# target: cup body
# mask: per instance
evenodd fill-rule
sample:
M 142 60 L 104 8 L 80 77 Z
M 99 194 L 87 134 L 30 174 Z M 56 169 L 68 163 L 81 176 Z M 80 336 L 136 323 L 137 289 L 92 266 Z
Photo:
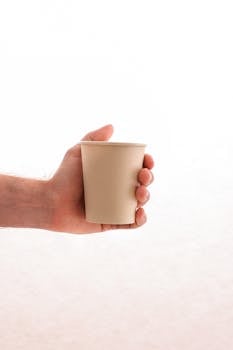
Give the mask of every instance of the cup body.
M 86 220 L 90 222 L 105 224 L 129 224 L 135 222 L 135 211 L 137 206 L 137 202 L 135 196 L 135 190 L 138 182 L 137 179 L 138 172 L 143 164 L 144 153 L 146 145 L 137 143 L 107 142 L 101 141 L 80 141 L 81 149 L 84 190 Z

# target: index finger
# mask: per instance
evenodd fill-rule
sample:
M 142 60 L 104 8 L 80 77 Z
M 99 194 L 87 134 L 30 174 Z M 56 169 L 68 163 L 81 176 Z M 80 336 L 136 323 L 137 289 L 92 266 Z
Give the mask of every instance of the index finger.
M 146 154 L 144 155 L 143 166 L 145 168 L 152 169 L 154 166 L 154 161 L 152 156 L 148 154 Z

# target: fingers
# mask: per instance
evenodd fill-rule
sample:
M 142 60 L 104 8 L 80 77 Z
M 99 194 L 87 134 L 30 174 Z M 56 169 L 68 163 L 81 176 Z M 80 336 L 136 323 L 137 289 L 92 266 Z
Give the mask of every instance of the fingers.
M 84 141 L 106 141 L 112 136 L 113 132 L 113 126 L 110 124 L 108 124 L 96 130 L 92 131 L 85 135 L 82 139 Z
M 131 224 L 120 225 L 116 225 L 104 224 L 101 225 L 102 231 L 105 231 L 115 229 L 130 229 L 137 228 L 145 224 L 147 220 L 147 218 L 144 210 L 142 207 L 149 199 L 150 198 L 150 194 L 147 188 L 153 181 L 154 178 L 151 170 L 154 166 L 154 161 L 151 155 L 145 154 L 143 164 L 143 168 L 139 171 L 138 175 L 138 179 L 139 185 L 136 189 L 135 194 L 137 201 L 137 209 L 135 215 L 135 222 Z
M 138 176 L 138 180 L 140 184 L 146 186 L 150 185 L 153 181 L 153 173 L 147 168 L 143 168 L 139 171 Z
M 138 208 L 135 214 L 135 223 L 129 225 L 129 228 L 137 228 L 145 224 L 147 220 L 147 218 L 145 212 L 143 208 L 139 208 L 139 210 Z
M 113 126 L 110 124 L 108 124 L 96 130 L 92 131 L 85 135 L 82 139 L 82 141 L 106 141 L 112 136 L 113 132 Z M 69 149 L 66 153 L 66 158 L 72 156 L 76 157 L 80 157 L 81 153 L 80 144 L 78 143 Z
M 146 204 L 147 201 L 149 200 L 150 196 L 149 192 L 145 186 L 143 185 L 136 187 L 136 193 L 135 193 L 138 205 L 136 206 L 140 207 Z
M 153 182 L 154 178 L 153 174 L 151 170 L 154 166 L 154 162 L 153 157 L 147 154 L 144 156 L 144 160 L 143 164 L 144 168 L 141 169 L 138 174 L 138 179 L 139 185 L 136 189 L 135 194 L 137 201 L 137 208 L 141 209 L 142 206 L 146 204 L 150 198 L 150 194 L 148 190 L 147 191 L 147 186 L 148 186 Z M 141 212 L 141 211 L 142 210 L 139 210 L 137 216 L 138 214 L 140 219 Z M 143 211 L 144 215 L 146 214 Z
M 154 166 L 154 161 L 152 156 L 148 154 L 145 154 L 144 156 L 143 167 L 145 168 L 152 169 Z
M 139 171 L 138 176 L 138 180 L 140 184 L 146 186 L 150 185 L 153 181 L 154 177 L 152 172 L 151 170 L 154 166 L 154 162 L 153 158 L 149 154 L 145 154 L 143 164 L 143 168 Z
M 146 223 L 147 219 L 145 212 L 143 208 L 139 208 L 136 212 L 135 216 L 136 226 L 137 227 L 141 226 Z
M 137 228 L 145 224 L 147 220 L 145 212 L 143 208 L 138 208 L 135 214 L 135 222 L 131 224 L 112 225 L 108 224 L 103 224 L 101 225 L 101 229 L 102 231 L 106 231 L 116 229 L 132 229 Z

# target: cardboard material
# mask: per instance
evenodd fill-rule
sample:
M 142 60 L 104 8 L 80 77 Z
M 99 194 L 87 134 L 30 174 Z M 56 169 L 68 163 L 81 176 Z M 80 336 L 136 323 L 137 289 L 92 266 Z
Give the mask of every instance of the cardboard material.
M 142 166 L 145 148 L 145 144 L 133 143 L 110 142 L 96 141 L 81 141 L 81 148 L 83 172 L 86 220 L 90 222 L 106 224 L 127 224 L 135 222 L 135 212 L 137 204 L 135 196 L 135 191 L 137 184 L 137 176 L 138 172 Z

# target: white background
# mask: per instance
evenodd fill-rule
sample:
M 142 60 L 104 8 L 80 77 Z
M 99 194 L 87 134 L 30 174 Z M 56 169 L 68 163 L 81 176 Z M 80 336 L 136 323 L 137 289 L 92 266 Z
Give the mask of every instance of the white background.
M 107 123 L 112 123 L 116 129 L 112 140 L 147 142 L 147 151 L 155 157 L 155 181 L 151 188 L 151 199 L 147 206 L 148 223 L 140 229 L 132 231 L 118 231 L 86 236 L 72 235 L 39 230 L 0 229 L 0 349 L 5 350 L 31 349 L 134 350 L 207 350 L 231 349 L 233 345 L 233 191 L 232 132 L 233 64 L 232 35 L 233 31 L 231 1 L 146 1 L 91 1 L 51 0 L 31 1 L 1 0 L 0 5 L 0 172 L 32 177 L 47 177 L 54 173 L 67 149 L 79 141 L 84 134 Z

